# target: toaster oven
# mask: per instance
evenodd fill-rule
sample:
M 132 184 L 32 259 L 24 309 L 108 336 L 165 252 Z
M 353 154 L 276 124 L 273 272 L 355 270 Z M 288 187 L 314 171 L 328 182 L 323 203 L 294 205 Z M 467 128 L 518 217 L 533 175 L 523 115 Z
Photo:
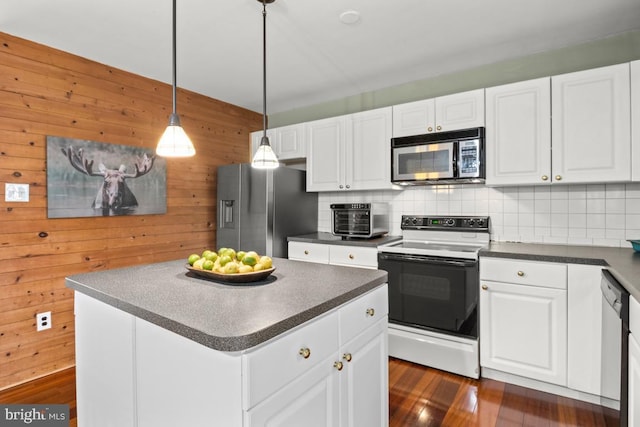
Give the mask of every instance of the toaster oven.
M 330 205 L 332 213 L 331 218 L 331 230 L 333 235 L 345 238 L 370 238 L 383 235 L 389 233 L 389 205 L 385 203 L 342 203 Z

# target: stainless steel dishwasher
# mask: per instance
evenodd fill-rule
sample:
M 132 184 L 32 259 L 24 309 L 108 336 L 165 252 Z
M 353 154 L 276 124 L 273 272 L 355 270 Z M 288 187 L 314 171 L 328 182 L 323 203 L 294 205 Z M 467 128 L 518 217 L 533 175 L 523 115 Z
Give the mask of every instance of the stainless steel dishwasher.
M 619 372 L 620 378 L 620 427 L 628 427 L 628 362 L 629 328 L 629 293 L 615 278 L 608 269 L 602 269 L 601 289 L 603 296 L 603 302 L 615 313 L 617 321 L 621 324 L 620 348 Z M 618 361 L 608 361 L 603 353 L 603 372 L 608 372 L 610 367 L 605 365 L 608 363 L 617 365 Z M 603 352 L 611 350 L 609 346 L 603 344 Z M 606 325 L 603 325 L 603 330 L 606 330 Z

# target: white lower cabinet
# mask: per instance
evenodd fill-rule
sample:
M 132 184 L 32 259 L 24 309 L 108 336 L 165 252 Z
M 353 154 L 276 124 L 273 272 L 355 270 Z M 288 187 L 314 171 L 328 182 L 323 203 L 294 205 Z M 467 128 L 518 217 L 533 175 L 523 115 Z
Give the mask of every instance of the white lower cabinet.
M 266 426 L 388 426 L 388 413 L 387 286 L 383 285 L 333 310 L 259 346 L 242 352 L 223 352 L 214 350 L 94 299 L 76 292 L 77 364 L 78 388 L 78 425 L 97 427 L 173 427 L 178 425 L 243 427 Z
M 345 266 L 377 269 L 377 258 L 378 252 L 376 247 L 367 247 L 311 243 L 293 241 L 288 243 L 288 255 L 289 259 L 303 261 Z
M 566 265 L 537 262 L 481 258 L 480 265 L 481 280 L 480 305 L 480 348 L 481 366 L 563 386 L 567 384 L 567 310 Z
M 630 328 L 628 363 L 629 363 L 628 382 L 628 400 L 629 404 L 628 411 L 628 426 L 636 426 L 640 425 L 640 303 L 634 297 L 630 297 L 630 311 L 629 330 Z

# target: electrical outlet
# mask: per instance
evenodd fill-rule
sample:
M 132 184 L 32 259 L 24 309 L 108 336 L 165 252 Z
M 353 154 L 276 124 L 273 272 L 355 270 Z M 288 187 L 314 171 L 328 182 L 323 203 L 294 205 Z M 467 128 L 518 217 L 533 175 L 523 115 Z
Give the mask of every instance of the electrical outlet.
M 49 310 L 49 312 L 37 313 L 36 316 L 37 321 L 36 325 L 37 327 L 37 331 L 41 331 L 43 330 L 50 329 L 52 326 L 51 313 Z
M 5 202 L 29 202 L 29 184 L 5 183 Z

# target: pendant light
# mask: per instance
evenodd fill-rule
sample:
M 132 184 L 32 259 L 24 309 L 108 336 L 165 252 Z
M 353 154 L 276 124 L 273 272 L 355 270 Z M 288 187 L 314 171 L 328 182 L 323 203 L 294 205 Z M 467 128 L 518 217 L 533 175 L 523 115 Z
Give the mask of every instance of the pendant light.
M 172 46 L 172 68 L 172 77 L 173 81 L 172 86 L 173 99 L 172 112 L 169 118 L 169 123 L 158 144 L 156 150 L 157 155 L 165 157 L 187 157 L 195 155 L 195 149 L 190 139 L 181 126 L 180 119 L 176 111 L 177 86 L 176 79 L 176 0 L 173 0 Z
M 276 0 L 256 0 L 263 4 L 263 88 L 263 134 L 260 145 L 253 157 L 252 163 L 252 167 L 262 169 L 273 169 L 278 167 L 279 163 L 277 158 L 271 147 L 267 133 L 266 91 L 266 11 L 266 3 L 272 3 Z

